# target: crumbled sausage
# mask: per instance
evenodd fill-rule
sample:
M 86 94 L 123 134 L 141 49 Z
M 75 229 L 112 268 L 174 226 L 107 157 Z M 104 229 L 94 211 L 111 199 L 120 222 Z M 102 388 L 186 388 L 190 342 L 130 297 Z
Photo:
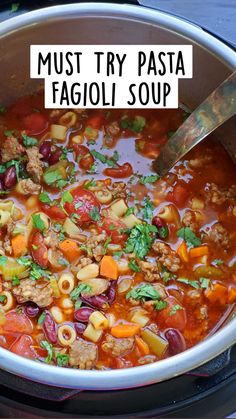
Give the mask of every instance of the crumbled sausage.
M 207 184 L 205 189 L 207 193 L 207 198 L 210 203 L 217 205 L 221 205 L 227 202 L 234 203 L 236 199 L 236 185 L 232 185 L 229 189 L 220 188 L 214 183 L 210 183 L 212 184 Z
M 25 149 L 18 141 L 15 137 L 7 137 L 7 138 L 3 144 L 2 144 L 1 148 L 2 162 L 7 162 L 14 159 L 18 159 L 21 155 L 25 153 Z
M 35 183 L 30 179 L 23 179 L 18 182 L 18 186 L 22 193 L 22 194 L 26 195 L 31 194 L 37 194 L 40 192 L 41 188 L 41 186 L 40 185 Z
M 144 276 L 144 280 L 148 282 L 152 282 L 156 281 L 160 279 L 159 268 L 159 267 L 156 262 L 141 261 L 140 260 L 138 264 L 140 269 Z
M 42 156 L 43 157 L 39 152 L 39 151 L 38 147 L 33 146 L 33 147 L 27 149 L 26 151 L 28 159 L 28 162 L 26 168 L 28 172 L 33 178 L 37 183 L 39 183 L 43 173 L 43 169 L 42 168 L 43 164 L 41 160 Z
M 106 352 L 110 354 L 115 357 L 122 356 L 126 355 L 126 354 L 132 350 L 134 343 L 134 339 L 133 337 L 127 338 L 116 338 L 108 334 L 107 334 L 102 344 L 102 349 Z
M 84 340 L 80 338 L 74 342 L 71 346 L 69 353 L 69 362 L 70 366 L 76 366 L 80 369 L 90 370 L 94 367 L 97 360 L 97 347 L 94 343 L 88 342 Z
M 86 246 L 91 252 L 96 261 L 100 261 L 103 255 L 104 249 L 104 243 L 106 239 L 106 235 L 105 233 L 101 233 L 101 234 L 90 236 L 87 240 Z
M 60 241 L 58 237 L 58 235 L 55 231 L 51 231 L 51 230 L 47 232 L 47 234 L 44 239 L 46 245 L 50 247 L 50 248 L 54 250 L 57 249 Z
M 189 166 L 194 169 L 202 168 L 202 167 L 206 165 L 212 161 L 212 157 L 210 156 L 204 156 L 200 158 L 197 158 L 189 160 Z
M 180 269 L 181 265 L 181 263 L 180 259 L 175 251 L 171 249 L 168 245 L 159 241 L 155 240 L 152 246 L 153 250 L 158 254 L 158 261 L 164 265 L 170 272 L 176 272 Z
M 195 212 L 188 210 L 187 211 L 186 210 L 182 219 L 182 224 L 187 227 L 189 227 L 192 231 L 197 232 L 199 228 L 199 225 Z
M 119 134 L 120 133 L 120 129 L 119 125 L 117 121 L 114 121 L 112 122 L 106 126 L 106 133 L 111 136 L 115 136 Z
M 220 222 L 216 222 L 211 228 L 208 234 L 209 239 L 215 243 L 215 244 L 227 249 L 229 248 L 229 234 L 228 232 L 223 226 Z
M 124 182 L 114 182 L 112 185 L 112 187 L 111 192 L 114 199 L 119 198 L 126 198 L 126 186 Z
M 157 361 L 157 357 L 154 355 L 146 355 L 144 356 L 140 358 L 139 357 L 138 363 L 139 365 L 143 365 L 152 363 Z
M 18 286 L 13 287 L 13 293 L 16 298 L 18 303 L 24 303 L 28 301 L 34 302 L 40 307 L 45 307 L 51 304 L 53 300 L 53 291 L 50 284 L 44 280 L 38 280 L 36 281 L 28 278 L 21 280 Z

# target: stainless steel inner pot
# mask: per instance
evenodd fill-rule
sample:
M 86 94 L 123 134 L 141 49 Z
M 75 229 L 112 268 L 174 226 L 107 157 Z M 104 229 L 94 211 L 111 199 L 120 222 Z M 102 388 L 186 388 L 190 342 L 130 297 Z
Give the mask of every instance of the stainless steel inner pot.
M 198 27 L 164 13 L 142 7 L 110 4 L 83 3 L 60 6 L 56 6 L 28 13 L 1 23 L 0 30 L 0 104 L 6 104 L 12 102 L 17 97 L 34 90 L 39 81 L 29 79 L 29 45 L 34 44 L 188 44 L 193 45 L 194 63 L 193 61 L 194 76 L 192 80 L 182 80 L 179 85 L 180 101 L 193 109 L 221 82 L 236 68 L 236 53 L 224 44 Z M 226 325 L 213 335 L 191 349 L 173 357 L 148 365 L 126 369 L 107 371 L 86 371 L 50 366 L 26 359 L 0 348 L 0 367 L 14 374 L 46 384 L 63 387 L 98 390 L 136 387 L 159 382 L 181 374 L 198 366 L 217 356 L 236 341 L 236 319 L 231 315 Z M 233 142 L 235 119 L 228 122 L 223 128 L 218 130 L 218 136 L 234 159 L 236 155 L 236 146 Z

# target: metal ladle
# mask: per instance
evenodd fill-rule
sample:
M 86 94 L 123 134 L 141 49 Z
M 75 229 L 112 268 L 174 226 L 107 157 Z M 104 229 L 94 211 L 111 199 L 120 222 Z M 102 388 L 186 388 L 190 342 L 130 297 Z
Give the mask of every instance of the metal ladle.
M 205 137 L 230 118 L 236 114 L 236 70 L 229 77 L 208 96 L 206 100 L 199 105 L 171 137 L 162 149 L 160 155 L 154 160 L 153 165 L 154 170 L 161 176 L 165 175 L 173 166 L 178 161 L 196 145 L 202 141 Z

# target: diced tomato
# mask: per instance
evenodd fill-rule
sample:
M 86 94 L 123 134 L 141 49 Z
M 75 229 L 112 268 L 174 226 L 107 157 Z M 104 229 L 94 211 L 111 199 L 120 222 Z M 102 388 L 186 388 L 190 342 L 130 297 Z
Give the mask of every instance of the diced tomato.
M 10 112 L 16 117 L 21 118 L 28 115 L 32 112 L 32 107 L 28 101 L 26 101 L 24 97 L 23 98 L 19 98 L 16 103 L 12 106 L 10 108 Z
M 89 126 L 93 128 L 94 129 L 100 129 L 103 123 L 104 119 L 104 118 L 103 114 L 97 114 L 95 115 L 90 117 L 86 122 L 86 126 Z
M 106 168 L 103 173 L 104 173 L 105 176 L 116 178 L 125 178 L 130 177 L 133 173 L 133 169 L 130 163 L 126 163 L 121 166 L 120 166 L 113 168 Z
M 36 135 L 42 133 L 48 126 L 48 122 L 45 116 L 37 112 L 29 114 L 25 117 L 24 118 L 24 125 L 29 134 L 33 134 Z
M 89 151 L 90 150 L 86 147 L 82 145 L 75 144 L 73 147 L 73 148 L 75 152 L 77 161 L 81 169 L 88 170 L 89 170 L 94 162 L 94 158 Z
M 159 312 L 158 313 L 158 320 L 160 323 L 164 323 L 165 327 L 175 328 L 181 331 L 185 328 L 187 321 L 186 312 L 185 308 L 181 306 L 181 305 L 177 299 L 173 297 L 168 297 L 164 300 L 168 303 L 168 306 L 164 309 Z
M 100 208 L 100 204 L 92 192 L 89 191 L 84 189 L 84 188 L 80 186 L 75 189 L 71 191 L 71 193 L 73 197 L 73 202 L 71 203 L 65 203 L 64 207 L 67 213 L 70 214 L 75 213 L 79 216 L 78 219 L 78 223 L 80 222 L 84 222 L 91 221 L 92 219 L 90 215 L 90 211 L 91 211 L 96 207 L 99 212 Z
M 30 246 L 32 258 L 33 258 L 35 262 L 43 268 L 46 268 L 48 264 L 48 251 L 46 245 L 45 246 L 43 235 L 39 232 L 38 231 L 33 234 L 31 241 L 31 245 Z
M 66 214 L 65 213 L 59 206 L 55 205 L 51 206 L 46 204 L 41 204 L 41 208 L 44 213 L 48 215 L 48 216 L 54 220 L 62 220 L 66 218 Z
M 15 310 L 12 310 L 6 314 L 6 322 L 3 326 L 3 330 L 7 332 L 16 333 L 22 333 L 31 334 L 33 330 L 33 326 L 31 320 L 23 313 L 19 313 Z
M 173 202 L 177 205 L 181 207 L 183 207 L 189 197 L 189 192 L 186 187 L 182 184 L 179 183 L 174 187 L 172 192 L 168 194 L 168 199 Z
M 118 220 L 114 220 L 111 218 L 104 218 L 102 221 L 101 226 L 98 227 L 102 230 L 106 230 L 107 235 L 111 237 L 112 244 L 113 243 L 118 244 L 122 244 L 128 239 L 128 235 L 121 231 L 127 228 L 125 224 L 122 221 Z
M 22 334 L 10 348 L 10 350 L 16 354 L 29 358 L 33 359 L 37 358 L 37 353 L 33 346 L 34 343 L 32 337 L 24 334 L 23 336 Z

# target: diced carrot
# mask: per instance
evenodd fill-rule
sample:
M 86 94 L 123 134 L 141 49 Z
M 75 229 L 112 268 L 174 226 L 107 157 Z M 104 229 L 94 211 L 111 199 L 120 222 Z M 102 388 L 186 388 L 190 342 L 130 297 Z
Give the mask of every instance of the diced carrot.
M 228 294 L 227 289 L 225 286 L 219 283 L 214 283 L 211 287 L 205 291 L 205 295 L 208 300 L 212 303 L 219 303 L 222 305 L 226 305 L 227 301 Z
M 228 303 L 231 304 L 235 303 L 236 301 L 236 287 L 232 285 L 231 285 L 228 290 Z
M 19 257 L 23 255 L 27 250 L 27 241 L 24 235 L 20 234 L 18 234 L 18 235 L 12 238 L 11 241 L 12 248 L 14 256 L 15 257 Z
M 2 293 L 3 289 L 3 285 L 2 276 L 0 276 L 0 293 Z
M 117 338 L 125 338 L 132 337 L 138 333 L 140 329 L 140 326 L 135 324 L 121 324 L 114 326 L 111 329 L 111 335 Z
M 101 275 L 111 279 L 116 280 L 118 277 L 118 266 L 116 262 L 112 257 L 113 256 L 104 256 L 102 259 L 100 267 L 100 273 Z
M 81 251 L 79 247 L 75 241 L 68 239 L 67 239 L 60 242 L 59 247 L 60 249 L 63 253 L 66 258 L 69 262 L 72 262 L 80 256 L 82 252 Z
M 195 247 L 196 248 L 191 248 L 189 252 L 190 258 L 195 258 L 203 256 L 207 256 L 209 252 L 208 246 L 204 245 L 203 246 Z
M 142 355 L 146 355 L 150 354 L 150 350 L 148 345 L 141 337 L 137 336 L 136 335 L 135 339 L 137 346 L 140 351 Z
M 186 243 L 184 240 L 180 245 L 177 250 L 177 253 L 180 257 L 183 262 L 188 262 L 189 260 L 188 252 Z

